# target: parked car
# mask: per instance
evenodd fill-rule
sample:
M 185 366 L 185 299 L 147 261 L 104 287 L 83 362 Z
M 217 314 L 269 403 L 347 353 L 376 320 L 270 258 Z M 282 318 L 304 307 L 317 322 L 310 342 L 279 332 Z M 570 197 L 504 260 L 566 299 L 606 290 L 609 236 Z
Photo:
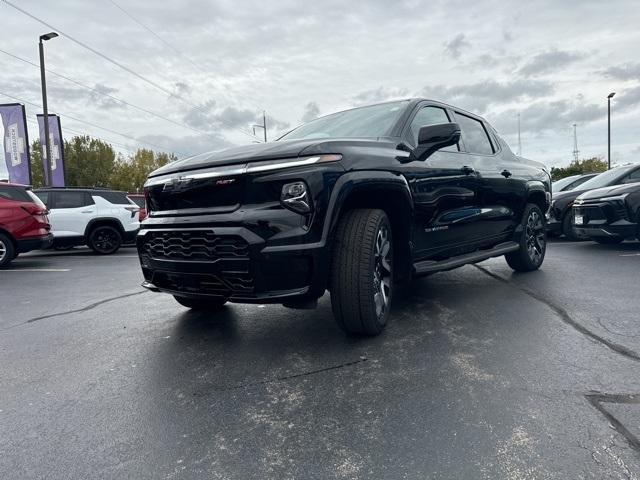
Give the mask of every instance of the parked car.
M 45 249 L 51 246 L 53 238 L 50 228 L 46 207 L 28 186 L 5 183 L 0 183 L 0 268 L 5 267 L 20 254 L 39 249 Z
M 577 233 L 599 243 L 608 244 L 615 244 L 620 243 L 626 239 L 640 239 L 640 183 L 629 184 L 603 188 L 589 191 L 579 196 L 575 201 L 572 208 L 573 212 L 573 226 Z
M 197 156 L 167 165 L 152 173 L 145 186 L 149 215 L 136 239 L 146 288 L 171 293 L 180 304 L 193 309 L 216 310 L 228 301 L 243 303 L 279 303 L 292 308 L 313 308 L 328 288 L 336 321 L 346 333 L 374 335 L 382 331 L 389 316 L 390 303 L 397 282 L 502 255 L 516 272 L 539 269 L 546 252 L 545 216 L 550 200 L 551 177 L 541 164 L 516 157 L 494 129 L 483 118 L 447 104 L 421 99 L 410 99 L 357 108 L 322 117 L 295 129 L 274 142 L 250 145 Z
M 602 173 L 594 177 L 573 190 L 558 193 L 553 195 L 553 201 L 548 216 L 548 222 L 547 226 L 549 233 L 556 235 L 564 235 L 570 239 L 575 240 L 580 238 L 574 229 L 572 223 L 571 208 L 576 198 L 587 191 L 610 186 L 636 182 L 640 182 L 640 164 L 626 165 L 617 167 Z
M 132 201 L 140 208 L 139 213 L 139 221 L 142 222 L 147 216 L 145 201 L 145 198 L 143 194 L 128 194 L 127 197 Z
M 138 212 L 140 208 L 127 198 L 127 193 L 107 189 L 87 188 L 42 188 L 34 191 L 37 196 L 47 205 L 54 238 L 53 243 L 54 248 L 62 248 L 83 245 L 87 245 L 95 252 L 99 254 L 111 254 L 116 252 L 123 243 L 133 242 L 139 229 Z
M 559 192 L 572 190 L 576 188 L 592 178 L 598 175 L 600 173 L 586 173 L 588 174 L 571 175 L 573 176 L 566 177 L 552 183 L 552 190 L 554 194 Z

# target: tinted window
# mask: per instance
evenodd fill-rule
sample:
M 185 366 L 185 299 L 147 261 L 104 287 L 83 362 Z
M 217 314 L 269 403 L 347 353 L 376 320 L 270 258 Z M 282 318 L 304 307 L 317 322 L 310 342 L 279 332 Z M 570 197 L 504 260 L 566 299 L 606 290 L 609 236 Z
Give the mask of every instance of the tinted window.
M 579 186 L 586 182 L 595 176 L 596 175 L 587 175 L 589 176 L 584 176 L 580 178 L 572 183 L 571 184 L 568 189 L 574 189 Z
M 581 190 L 589 190 L 614 185 L 621 184 L 627 173 L 628 173 L 636 168 L 636 166 L 633 165 L 629 166 L 622 166 L 613 168 L 594 177 L 581 185 Z
M 138 207 L 143 208 L 145 207 L 145 198 L 141 196 L 137 196 L 133 197 L 129 196 L 129 200 L 133 201 Z
M 432 106 L 428 106 L 420 109 L 412 121 L 410 126 L 413 144 L 417 145 L 418 134 L 421 127 L 450 122 L 450 120 L 445 110 L 441 108 Z M 444 150 L 457 151 L 457 146 L 453 145 L 440 150 Z
M 55 192 L 55 208 L 75 208 L 82 207 L 88 204 L 84 192 L 64 191 Z
M 131 204 L 125 192 L 109 191 L 97 191 L 95 192 L 91 192 L 91 195 L 101 197 L 109 202 L 113 204 L 124 204 L 128 205 Z
M 20 188 L 5 186 L 0 186 L 0 198 L 17 201 L 24 202 L 32 202 L 32 200 L 29 196 L 24 189 Z
M 640 182 L 640 168 L 638 168 L 638 169 L 632 172 L 623 179 L 623 183 L 631 183 Z
M 41 201 L 46 205 L 48 204 L 49 196 L 49 192 L 34 192 Z
M 484 154 L 493 154 L 494 151 L 486 131 L 483 125 L 480 121 L 459 113 L 456 113 L 456 119 L 461 128 L 462 138 L 469 153 Z
M 378 137 L 387 135 L 405 110 L 408 102 L 402 101 L 368 106 L 345 111 L 319 118 L 299 127 L 283 136 L 278 140 L 351 137 Z

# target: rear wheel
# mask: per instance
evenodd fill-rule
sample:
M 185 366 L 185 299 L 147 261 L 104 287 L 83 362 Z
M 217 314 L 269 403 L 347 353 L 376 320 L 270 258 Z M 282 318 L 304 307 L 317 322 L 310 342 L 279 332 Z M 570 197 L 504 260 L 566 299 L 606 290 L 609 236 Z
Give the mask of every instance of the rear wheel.
M 370 335 L 379 335 L 387 323 L 392 295 L 393 281 L 392 258 L 393 250 L 391 226 L 387 216 L 383 210 L 363 209 L 349 211 L 340 220 L 333 249 L 330 286 L 332 307 L 335 319 L 342 330 L 349 334 Z
M 223 299 L 199 299 L 186 297 L 176 296 L 174 295 L 175 300 L 181 305 L 188 308 L 199 311 L 214 311 L 218 310 L 222 308 L 227 301 Z
M 543 262 L 546 252 L 546 231 L 545 218 L 542 212 L 538 206 L 534 204 L 528 204 L 525 210 L 522 227 L 523 231 L 521 236 L 519 249 L 504 255 L 508 264 L 513 270 L 523 272 L 537 270 Z
M 14 245 L 11 239 L 7 235 L 0 233 L 0 268 L 8 266 L 11 261 L 17 256 Z
M 596 242 L 600 244 L 613 245 L 622 243 L 625 239 L 621 237 L 592 237 L 591 239 Z
M 122 235 L 118 229 L 109 225 L 101 225 L 93 228 L 89 234 L 88 239 L 88 245 L 94 252 L 102 255 L 113 254 L 119 249 L 122 243 Z

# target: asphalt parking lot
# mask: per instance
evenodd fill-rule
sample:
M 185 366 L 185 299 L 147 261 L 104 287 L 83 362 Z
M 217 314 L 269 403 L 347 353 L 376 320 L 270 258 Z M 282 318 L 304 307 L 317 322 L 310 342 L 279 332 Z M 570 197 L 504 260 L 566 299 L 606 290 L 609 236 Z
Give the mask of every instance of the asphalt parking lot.
M 95 257 L 86 250 L 26 254 L 0 275 L 0 479 L 64 478 L 219 478 L 224 479 L 283 478 L 636 479 L 640 478 L 640 242 L 628 242 L 615 246 L 557 241 L 551 242 L 542 271 L 514 276 L 501 258 L 419 280 L 396 294 L 392 322 L 382 336 L 371 339 L 346 338 L 333 322 L 328 296 L 315 311 L 288 310 L 278 306 L 230 305 L 216 318 L 187 311 L 168 296 L 143 291 L 135 249 L 127 248 L 113 256 Z

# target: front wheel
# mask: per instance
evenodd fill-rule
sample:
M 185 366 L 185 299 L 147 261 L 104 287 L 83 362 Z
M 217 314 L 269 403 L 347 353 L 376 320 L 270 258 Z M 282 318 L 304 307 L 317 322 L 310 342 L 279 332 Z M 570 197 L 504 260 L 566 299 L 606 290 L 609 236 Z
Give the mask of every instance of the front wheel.
M 227 301 L 223 299 L 205 299 L 185 297 L 174 295 L 175 300 L 181 305 L 188 308 L 198 311 L 214 311 L 218 310 L 222 308 Z
M 349 334 L 364 335 L 379 335 L 386 325 L 389 313 L 393 287 L 393 275 L 392 260 L 393 252 L 392 233 L 389 219 L 384 211 L 375 209 L 350 210 L 340 219 L 333 247 L 330 286 L 332 309 L 336 320 L 341 329 Z
M 88 240 L 88 246 L 96 253 L 102 255 L 114 254 L 120 247 L 122 243 L 122 235 L 118 229 L 109 225 L 96 226 L 90 233 Z
M 0 268 L 2 268 L 9 265 L 9 264 L 17 255 L 15 248 L 11 239 L 4 234 L 0 233 Z
M 505 258 L 508 264 L 513 270 L 521 272 L 533 271 L 539 268 L 543 262 L 546 252 L 546 231 L 545 218 L 542 212 L 538 206 L 534 204 L 528 204 L 524 212 L 519 249 L 506 254 Z

